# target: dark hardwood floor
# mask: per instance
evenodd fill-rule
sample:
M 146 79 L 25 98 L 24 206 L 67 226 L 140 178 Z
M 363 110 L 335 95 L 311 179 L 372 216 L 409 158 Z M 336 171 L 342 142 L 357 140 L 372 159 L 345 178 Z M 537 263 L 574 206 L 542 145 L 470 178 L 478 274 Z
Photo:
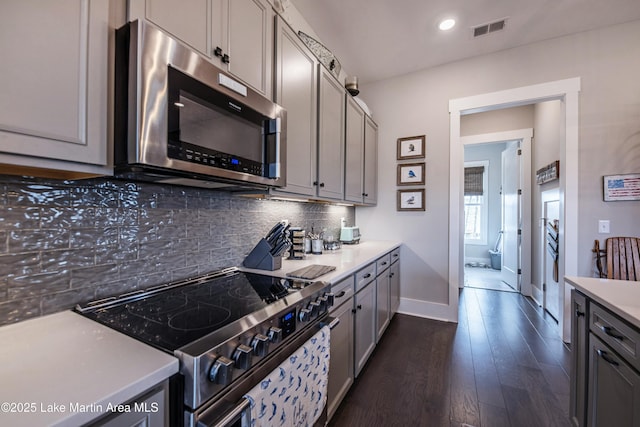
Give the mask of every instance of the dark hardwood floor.
M 557 324 L 532 301 L 519 294 L 472 288 L 465 288 L 460 295 L 459 324 L 455 324 L 396 314 L 374 353 L 332 419 L 330 426 L 452 426 L 497 427 L 508 426 L 527 427 L 568 426 L 570 352 L 559 337 Z

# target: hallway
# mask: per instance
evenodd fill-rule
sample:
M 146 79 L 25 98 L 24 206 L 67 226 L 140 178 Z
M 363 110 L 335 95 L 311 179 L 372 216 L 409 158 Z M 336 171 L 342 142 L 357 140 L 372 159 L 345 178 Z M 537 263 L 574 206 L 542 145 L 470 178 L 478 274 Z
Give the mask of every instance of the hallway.
M 441 322 L 397 314 L 361 375 L 356 381 L 332 420 L 331 426 L 453 426 L 457 427 L 546 426 L 568 426 L 570 352 L 560 339 L 555 322 L 530 300 L 516 293 L 470 288 L 464 288 L 460 293 L 459 324 Z
M 477 288 L 493 290 L 509 292 L 518 292 L 501 279 L 501 271 L 490 268 L 476 267 L 469 267 L 465 266 L 464 271 L 464 286 L 467 287 Z

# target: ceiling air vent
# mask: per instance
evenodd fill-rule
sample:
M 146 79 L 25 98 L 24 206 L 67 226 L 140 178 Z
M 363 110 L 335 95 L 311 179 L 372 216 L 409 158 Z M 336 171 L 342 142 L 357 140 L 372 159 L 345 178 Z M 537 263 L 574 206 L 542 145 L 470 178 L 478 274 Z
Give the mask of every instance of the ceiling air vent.
M 493 22 L 477 26 L 473 28 L 473 37 L 477 37 L 489 34 L 495 32 L 503 30 L 505 28 L 506 18 L 498 21 Z

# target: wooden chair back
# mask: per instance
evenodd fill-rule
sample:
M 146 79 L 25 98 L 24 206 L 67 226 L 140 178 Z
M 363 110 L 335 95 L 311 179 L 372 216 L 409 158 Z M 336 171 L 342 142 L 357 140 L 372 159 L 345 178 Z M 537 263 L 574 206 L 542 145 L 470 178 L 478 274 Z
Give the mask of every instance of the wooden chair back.
M 640 254 L 639 250 L 640 244 L 640 239 L 633 237 L 614 237 L 606 239 L 606 249 L 602 250 L 600 249 L 598 240 L 595 241 L 594 250 L 596 254 L 596 267 L 601 278 L 605 277 L 605 271 L 603 271 L 602 260 L 603 255 L 606 256 L 606 277 L 610 279 L 640 281 Z

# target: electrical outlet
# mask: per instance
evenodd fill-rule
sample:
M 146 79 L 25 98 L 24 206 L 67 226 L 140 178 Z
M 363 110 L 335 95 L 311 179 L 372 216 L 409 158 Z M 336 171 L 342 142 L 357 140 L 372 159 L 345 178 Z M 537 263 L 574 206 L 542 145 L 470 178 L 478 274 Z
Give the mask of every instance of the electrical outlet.
M 608 220 L 599 220 L 598 223 L 598 232 L 602 234 L 606 234 L 610 233 L 610 221 Z

